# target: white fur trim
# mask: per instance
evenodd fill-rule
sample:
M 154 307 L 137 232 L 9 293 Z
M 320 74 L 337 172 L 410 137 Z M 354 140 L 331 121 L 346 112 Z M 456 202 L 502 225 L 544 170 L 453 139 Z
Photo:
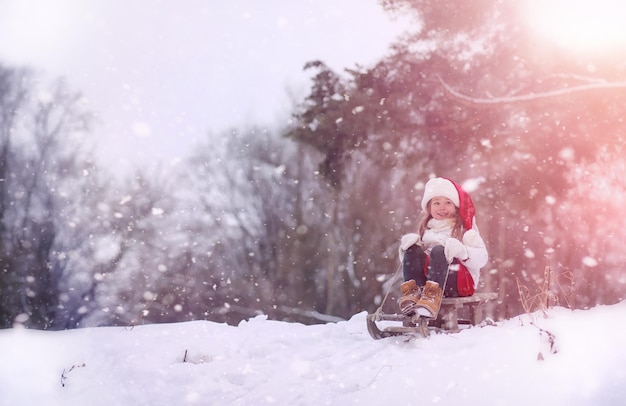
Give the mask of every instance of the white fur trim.
M 424 190 L 424 195 L 421 204 L 422 209 L 426 212 L 428 203 L 432 198 L 440 196 L 448 198 L 454 203 L 456 207 L 459 207 L 460 203 L 459 195 L 457 190 L 453 183 L 446 179 L 442 178 L 432 178 L 426 184 Z

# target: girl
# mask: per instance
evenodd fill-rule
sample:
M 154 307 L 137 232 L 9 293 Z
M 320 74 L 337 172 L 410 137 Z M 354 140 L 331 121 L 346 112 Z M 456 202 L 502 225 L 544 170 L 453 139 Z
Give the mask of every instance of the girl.
M 457 184 L 448 178 L 433 178 L 426 183 L 421 204 L 423 212 L 418 224 L 418 233 L 407 234 L 402 237 L 399 250 L 405 282 L 401 286 L 401 296 L 398 300 L 401 312 L 406 315 L 418 314 L 430 318 L 437 318 L 443 296 L 450 297 L 471 296 L 477 286 L 480 274 L 480 268 L 484 266 L 488 259 L 487 250 L 475 224 L 475 210 L 471 197 Z

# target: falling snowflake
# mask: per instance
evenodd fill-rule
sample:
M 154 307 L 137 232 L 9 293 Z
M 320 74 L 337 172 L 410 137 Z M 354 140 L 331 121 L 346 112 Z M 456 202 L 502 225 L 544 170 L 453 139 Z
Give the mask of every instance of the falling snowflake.
M 597 260 L 596 259 L 589 256 L 585 256 L 582 260 L 582 263 L 586 266 L 592 268 L 597 266 L 598 264 Z

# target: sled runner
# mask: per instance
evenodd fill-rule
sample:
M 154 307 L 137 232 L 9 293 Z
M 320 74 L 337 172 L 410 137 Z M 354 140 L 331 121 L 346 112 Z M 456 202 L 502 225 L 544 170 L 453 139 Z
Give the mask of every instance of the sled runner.
M 432 319 L 419 316 L 420 315 L 407 316 L 400 314 L 387 314 L 380 312 L 373 313 L 367 315 L 367 328 L 369 333 L 374 339 L 378 339 L 402 335 L 428 337 L 431 330 L 437 329 L 450 332 L 455 332 L 459 331 L 459 324 L 476 325 L 483 321 L 483 307 L 487 302 L 497 299 L 497 293 L 475 293 L 474 295 L 465 297 L 449 298 L 443 298 L 439 314 L 437 319 Z M 378 325 L 381 322 L 402 322 L 402 325 L 389 325 L 381 329 Z M 466 309 L 469 315 L 469 319 L 459 319 L 459 310 Z
M 367 328 L 370 335 L 375 339 L 380 339 L 395 336 L 400 336 L 402 335 L 427 337 L 430 333 L 428 326 L 430 320 L 419 315 L 407 316 L 400 314 L 394 314 L 374 313 L 367 315 Z M 402 321 L 402 326 L 388 326 L 381 330 L 376 323 L 383 321 Z

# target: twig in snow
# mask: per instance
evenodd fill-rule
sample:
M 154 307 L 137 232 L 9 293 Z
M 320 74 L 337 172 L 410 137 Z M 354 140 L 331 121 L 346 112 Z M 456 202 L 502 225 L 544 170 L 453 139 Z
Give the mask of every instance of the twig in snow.
M 76 368 L 81 368 L 86 366 L 85 362 L 81 364 L 75 364 L 71 366 L 68 370 L 64 369 L 63 370 L 61 376 L 61 383 L 62 387 L 65 387 L 66 379 L 67 381 L 67 376 L 70 372 Z
M 542 328 L 531 322 L 532 325 L 536 327 L 539 331 L 540 341 L 545 334 L 545 336 L 549 345 L 549 350 L 551 354 L 556 354 L 558 351 L 556 347 L 556 336 L 549 331 Z M 542 351 L 540 350 L 537 356 L 537 361 L 543 361 L 544 357 Z
M 516 276 L 516 282 L 522 306 L 531 319 L 533 319 L 532 312 L 538 309 L 543 313 L 544 317 L 547 317 L 547 309 L 554 305 L 559 305 L 559 292 L 563 296 L 565 301 L 571 310 L 573 307 L 574 275 L 569 269 L 562 269 L 557 273 L 553 273 L 550 265 L 546 265 L 543 278 L 535 281 L 539 291 L 534 295 L 530 293 L 530 289 L 526 286 L 521 284 Z M 556 287 L 551 287 L 551 281 L 554 280 Z

